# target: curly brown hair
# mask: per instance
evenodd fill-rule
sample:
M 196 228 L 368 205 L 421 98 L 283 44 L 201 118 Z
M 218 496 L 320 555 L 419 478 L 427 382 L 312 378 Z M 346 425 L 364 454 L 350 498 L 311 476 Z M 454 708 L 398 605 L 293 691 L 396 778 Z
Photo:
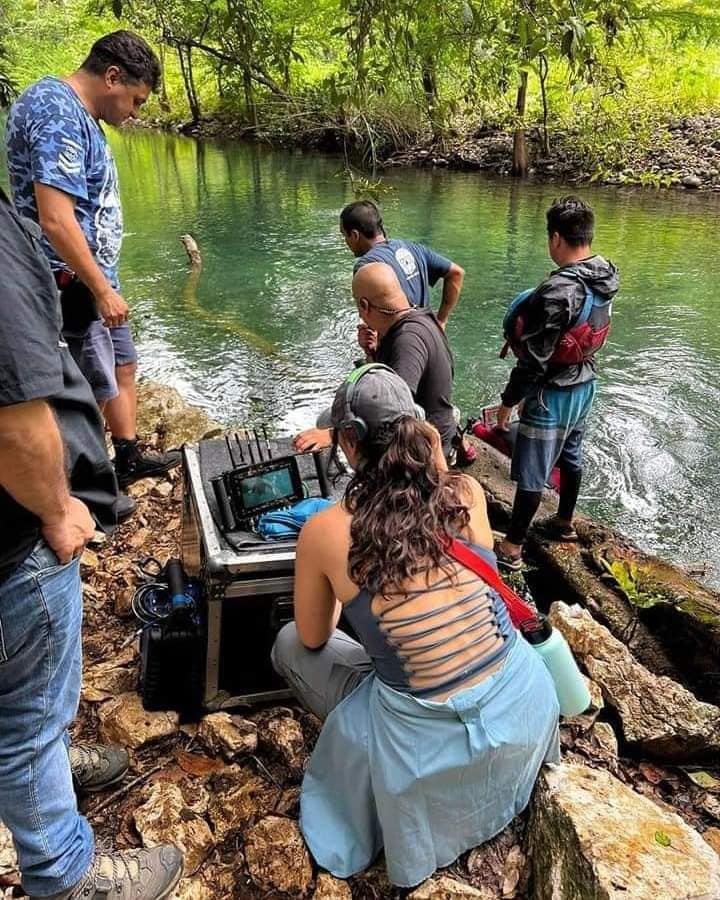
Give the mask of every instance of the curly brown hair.
M 440 569 L 452 576 L 453 570 L 444 552 L 444 536 L 456 534 L 467 528 L 470 520 L 468 504 L 462 500 L 461 475 L 439 471 L 433 452 L 438 437 L 431 425 L 408 416 L 403 416 L 382 432 L 359 446 L 360 462 L 346 489 L 344 502 L 352 515 L 349 557 L 349 575 L 354 582 L 375 594 L 386 594 L 397 589 L 406 579 L 423 571 Z

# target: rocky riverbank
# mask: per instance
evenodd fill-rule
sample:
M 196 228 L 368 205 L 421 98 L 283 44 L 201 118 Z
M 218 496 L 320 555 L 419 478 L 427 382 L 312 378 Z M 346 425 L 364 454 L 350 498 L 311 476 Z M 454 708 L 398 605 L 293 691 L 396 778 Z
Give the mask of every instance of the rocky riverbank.
M 565 633 L 590 681 L 593 704 L 585 714 L 562 722 L 563 766 L 543 772 L 530 809 L 493 840 L 473 850 L 411 892 L 389 886 L 381 860 L 368 871 L 344 882 L 316 869 L 306 849 L 297 824 L 299 785 L 321 723 L 294 704 L 211 714 L 198 724 L 180 724 L 175 713 L 145 713 L 135 691 L 138 677 L 137 628 L 129 603 L 142 575 L 140 564 L 150 555 L 162 561 L 179 552 L 182 492 L 181 473 L 173 472 L 163 480 L 141 482 L 130 487 L 140 509 L 107 543 L 86 550 L 82 563 L 85 599 L 83 691 L 73 739 L 118 741 L 132 748 L 132 769 L 122 785 L 81 802 L 103 846 L 132 847 L 172 840 L 185 850 L 185 876 L 172 896 L 176 900 L 295 900 L 400 900 L 573 900 L 584 897 L 666 900 L 720 897 L 720 707 L 699 699 L 678 681 L 654 671 L 635 656 L 634 631 L 652 628 L 647 618 L 622 642 L 600 620 L 610 603 L 590 581 L 581 600 L 594 615 L 570 598 L 574 566 L 592 551 L 591 535 L 583 527 L 581 547 L 570 550 L 559 544 L 547 559 L 555 593 L 569 601 L 552 604 L 553 623 Z M 168 388 L 147 384 L 141 389 L 140 422 L 151 444 L 172 446 L 217 432 L 218 426 Z M 0 899 L 22 896 L 7 832 L 0 827 Z M 475 473 L 489 493 L 491 511 L 502 510 L 503 463 L 490 455 Z
M 556 180 L 573 183 L 593 182 L 611 185 L 626 185 L 720 191 L 720 116 L 699 116 L 670 122 L 656 128 L 649 141 L 627 144 L 619 153 L 616 148 L 612 154 L 621 158 L 622 162 L 604 160 L 602 149 L 598 150 L 596 158 L 590 159 L 578 150 L 579 143 L 572 132 L 555 133 L 551 142 L 552 150 L 550 155 L 542 153 L 539 129 L 531 129 L 528 135 L 530 162 L 529 176 L 544 181 Z M 385 162 L 386 166 L 419 165 L 468 171 L 479 170 L 502 176 L 510 175 L 512 152 L 512 135 L 500 130 L 484 128 L 471 137 L 452 144 L 448 149 L 432 145 L 419 145 L 392 155 Z
M 540 129 L 532 126 L 527 134 L 530 163 L 529 177 L 537 180 L 671 188 L 690 190 L 720 191 L 720 116 L 704 115 L 678 119 L 657 125 L 646 138 L 621 141 L 598 136 L 592 153 L 579 149 L 588 145 L 571 131 L 555 131 L 550 135 L 551 154 L 543 153 Z M 471 134 L 448 137 L 441 142 L 425 141 L 398 150 L 378 140 L 379 166 L 386 169 L 401 166 L 431 167 L 465 171 L 480 171 L 499 176 L 510 176 L 513 138 L 510 132 L 484 125 Z M 173 125 L 172 130 L 201 138 L 251 140 L 278 146 L 294 146 L 322 152 L 342 152 L 344 146 L 343 129 L 331 126 L 289 133 L 255 130 L 231 120 L 209 118 L 199 122 Z

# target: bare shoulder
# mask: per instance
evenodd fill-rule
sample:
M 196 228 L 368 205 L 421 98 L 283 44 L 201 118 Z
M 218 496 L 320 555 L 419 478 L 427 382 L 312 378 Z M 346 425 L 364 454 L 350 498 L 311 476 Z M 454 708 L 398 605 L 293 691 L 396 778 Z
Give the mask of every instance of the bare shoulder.
M 476 507 L 482 510 L 486 510 L 486 499 L 484 491 L 479 482 L 471 476 L 466 474 L 460 474 L 458 478 L 458 482 L 463 500 L 468 503 L 471 509 Z
M 304 547 L 326 547 L 334 545 L 340 539 L 348 539 L 351 516 L 342 503 L 336 503 L 311 517 L 304 525 L 301 531 L 300 538 Z

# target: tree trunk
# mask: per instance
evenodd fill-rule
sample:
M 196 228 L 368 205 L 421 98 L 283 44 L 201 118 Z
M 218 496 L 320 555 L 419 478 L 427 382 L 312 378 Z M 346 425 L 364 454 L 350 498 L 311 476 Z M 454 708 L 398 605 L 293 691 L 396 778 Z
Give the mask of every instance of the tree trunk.
M 516 109 L 518 120 L 514 134 L 513 143 L 512 175 L 518 177 L 526 177 L 528 169 L 528 159 L 524 118 L 526 109 L 528 78 L 528 72 L 522 70 L 517 94 Z
M 547 80 L 549 68 L 547 57 L 542 53 L 539 58 L 539 65 L 541 94 L 543 111 L 543 117 L 542 146 L 543 154 L 546 158 L 550 156 L 550 148 L 548 128 L 548 111 L 547 88 Z
M 437 81 L 432 61 L 425 59 L 422 64 L 422 85 L 425 98 L 428 117 L 434 138 L 438 138 L 441 132 L 441 128 L 438 119 L 438 114 L 439 98 L 438 94 Z
M 249 122 L 254 128 L 258 124 L 256 103 L 255 103 L 252 78 L 252 74 L 248 68 L 244 68 L 243 73 L 243 83 L 247 117 Z
M 186 95 L 191 115 L 192 122 L 197 122 L 200 117 L 200 111 L 197 105 L 190 73 L 185 53 L 186 48 L 181 45 L 177 45 L 177 51 L 178 57 Z
M 192 108 L 193 114 L 193 121 L 199 121 L 201 114 L 194 78 L 192 60 L 192 47 L 188 46 L 187 49 L 187 65 L 188 81 L 193 100 L 193 104 Z
M 162 75 L 159 103 L 160 107 L 164 112 L 168 112 L 170 109 L 170 105 L 167 90 L 166 68 L 165 49 L 164 43 L 161 38 L 159 45 L 159 50 Z

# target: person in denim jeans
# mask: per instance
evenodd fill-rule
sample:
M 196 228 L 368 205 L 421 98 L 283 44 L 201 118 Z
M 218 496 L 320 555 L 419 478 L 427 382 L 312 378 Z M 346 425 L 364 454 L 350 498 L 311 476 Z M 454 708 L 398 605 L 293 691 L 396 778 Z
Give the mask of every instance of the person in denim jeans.
M 112 896 L 117 900 L 155 900 L 168 894 L 181 875 L 182 856 L 173 846 L 108 855 L 96 854 L 91 826 L 78 812 L 74 787 L 99 789 L 123 776 L 129 759 L 121 748 L 71 748 L 67 730 L 77 711 L 81 681 L 82 595 L 78 559 L 97 524 L 108 531 L 114 524 L 118 485 L 106 451 L 100 414 L 90 390 L 60 336 L 59 304 L 50 269 L 40 250 L 36 232 L 13 211 L 6 196 L 0 190 L 0 818 L 13 836 L 25 889 L 31 897 L 71 900 Z

